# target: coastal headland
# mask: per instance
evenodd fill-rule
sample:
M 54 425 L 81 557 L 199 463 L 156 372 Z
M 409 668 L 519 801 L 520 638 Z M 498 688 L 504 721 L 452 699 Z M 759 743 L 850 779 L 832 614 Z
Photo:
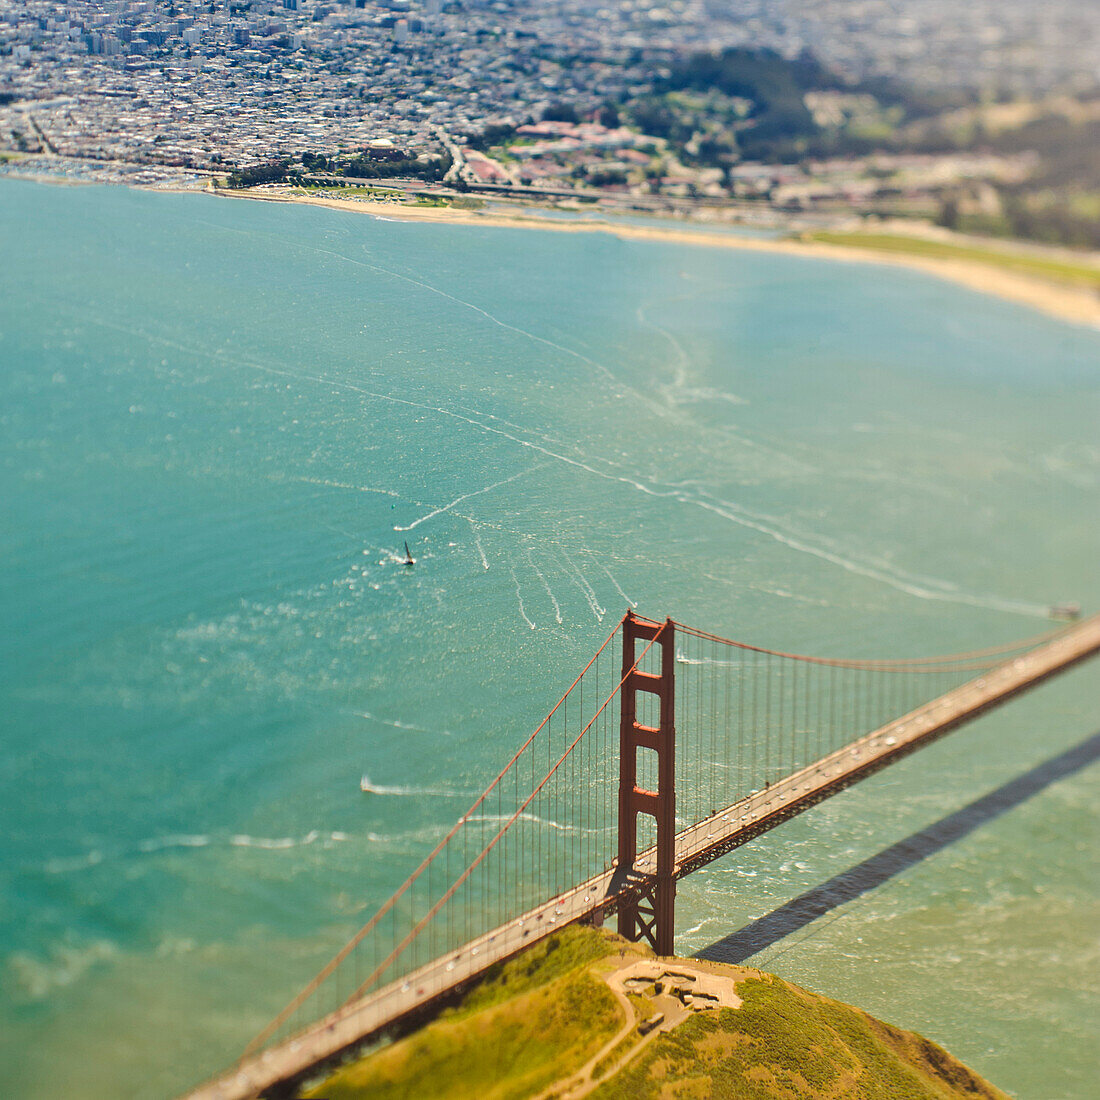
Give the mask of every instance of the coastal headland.
M 781 1097 L 808 1095 L 867 1100 L 997 1098 L 1005 1095 L 931 1041 L 755 969 L 693 959 L 661 959 L 605 930 L 576 926 L 526 950 L 468 991 L 460 1002 L 412 1034 L 361 1054 L 346 1054 L 342 1065 L 321 1070 L 306 1086 L 305 1095 L 332 1100 L 387 1099 L 432 1095 L 457 1100 L 582 1100 L 633 1100 L 677 1096 Z

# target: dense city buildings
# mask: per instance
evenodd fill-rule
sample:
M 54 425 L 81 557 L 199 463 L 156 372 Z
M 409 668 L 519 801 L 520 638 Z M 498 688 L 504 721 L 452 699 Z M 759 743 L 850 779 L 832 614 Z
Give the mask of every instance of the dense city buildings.
M 982 0 L 962 6 L 945 0 L 624 0 L 600 8 L 581 0 L 48 0 L 0 0 L 0 150 L 10 170 L 35 170 L 35 157 L 74 177 L 150 182 L 292 161 L 316 173 L 359 174 L 364 164 L 398 161 L 403 175 L 438 184 L 710 201 L 759 200 L 790 209 L 893 199 L 889 212 L 935 213 L 943 207 L 943 186 L 965 183 L 964 208 L 999 210 L 993 189 L 1027 175 L 1028 150 L 945 149 L 925 141 L 872 149 L 869 136 L 891 132 L 900 110 L 870 94 L 881 83 L 959 95 L 977 104 L 1090 95 L 1100 75 L 1100 13 L 1080 0 Z M 680 98 L 656 103 L 659 82 L 692 55 L 734 51 L 771 51 L 784 64 L 812 56 L 834 84 L 799 88 L 797 109 L 822 130 L 843 131 L 846 141 L 751 149 L 745 134 L 759 135 L 761 95 L 715 94 L 683 80 Z

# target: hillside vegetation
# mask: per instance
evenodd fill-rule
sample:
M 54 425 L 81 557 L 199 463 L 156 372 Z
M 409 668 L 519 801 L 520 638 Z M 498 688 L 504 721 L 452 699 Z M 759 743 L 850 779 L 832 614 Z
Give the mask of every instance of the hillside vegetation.
M 1086 262 L 1077 262 L 990 246 L 985 247 L 919 237 L 885 233 L 822 231 L 804 235 L 802 239 L 881 252 L 978 263 L 1054 282 L 1087 287 L 1100 290 L 1100 267 Z
M 739 983 L 742 1008 L 692 1016 L 668 1034 L 659 1036 L 634 1062 L 590 1094 L 593 1100 L 646 1100 L 650 1098 L 740 1098 L 763 1100 L 797 1097 L 830 1098 L 834 1100 L 922 1100 L 926 1098 L 992 1098 L 1005 1096 L 935 1044 L 916 1034 L 897 1029 L 851 1007 L 801 989 L 770 975 L 758 974 Z
M 643 1036 L 637 1026 L 662 1005 L 659 985 L 628 997 L 635 1018 L 625 1019 L 625 1000 L 617 999 L 605 979 L 649 953 L 607 932 L 580 927 L 567 929 L 499 967 L 466 994 L 461 1003 L 415 1033 L 339 1068 L 305 1095 L 332 1100 L 411 1100 L 429 1096 L 454 1100 L 516 1100 L 537 1096 L 545 1100 L 642 1100 L 646 1098 L 788 1098 L 808 1096 L 853 1100 L 901 1100 L 1004 1097 L 1001 1093 L 932 1042 L 874 1019 L 865 1013 L 748 968 L 684 961 L 735 982 L 742 1007 L 693 1012 L 675 1026 Z
M 306 1095 L 333 1100 L 445 1097 L 449 1100 L 516 1100 L 535 1095 L 596 1052 L 623 1024 L 621 1010 L 609 989 L 592 970 L 594 964 L 613 956 L 617 962 L 620 941 L 589 929 L 573 928 L 534 946 L 523 954 L 497 968 L 465 996 L 462 1003 L 417 1032 L 336 1072 Z
M 951 229 L 993 237 L 1012 237 L 1080 248 L 1100 249 L 1100 96 L 1096 92 L 1073 99 L 984 103 L 976 96 L 962 92 L 913 87 L 885 77 L 849 83 L 808 53 L 792 60 L 766 50 L 733 48 L 680 59 L 648 88 L 616 106 L 616 117 L 667 141 L 682 164 L 729 168 L 744 160 L 804 165 L 815 158 L 974 153 L 1034 157 L 1034 168 L 1021 179 L 991 179 L 984 204 L 975 209 L 973 183 L 962 177 L 939 187 L 934 195 L 937 222 Z M 834 96 L 837 109 L 831 123 L 817 120 L 806 97 L 822 93 Z M 903 179 L 897 185 L 899 200 L 908 186 Z

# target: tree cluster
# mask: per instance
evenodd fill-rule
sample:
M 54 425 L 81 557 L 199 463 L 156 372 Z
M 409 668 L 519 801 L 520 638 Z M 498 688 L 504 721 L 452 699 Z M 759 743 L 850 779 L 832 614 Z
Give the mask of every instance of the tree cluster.
M 237 168 L 229 174 L 227 182 L 229 187 L 235 189 L 246 188 L 268 183 L 283 182 L 288 178 L 289 163 L 283 160 L 244 168 Z
M 393 179 L 398 178 L 410 178 L 428 181 L 441 181 L 451 167 L 452 159 L 448 153 L 436 159 L 422 160 L 410 156 L 404 152 L 398 152 L 394 155 L 387 154 L 382 158 L 368 154 L 345 161 L 338 170 L 342 175 L 366 178 Z

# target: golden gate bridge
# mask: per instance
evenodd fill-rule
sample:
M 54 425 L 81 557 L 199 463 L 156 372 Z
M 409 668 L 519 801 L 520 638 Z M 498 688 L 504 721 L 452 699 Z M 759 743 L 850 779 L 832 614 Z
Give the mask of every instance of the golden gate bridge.
M 749 645 L 668 619 L 659 622 L 628 611 L 549 714 L 387 902 L 251 1042 L 236 1065 L 190 1094 L 193 1100 L 252 1098 L 296 1079 L 339 1052 L 423 1017 L 489 968 L 568 924 L 616 918 L 619 933 L 632 940 L 646 940 L 660 956 L 673 954 L 676 881 L 926 744 L 1100 651 L 1100 616 L 1023 641 L 947 656 L 872 660 L 813 657 Z

